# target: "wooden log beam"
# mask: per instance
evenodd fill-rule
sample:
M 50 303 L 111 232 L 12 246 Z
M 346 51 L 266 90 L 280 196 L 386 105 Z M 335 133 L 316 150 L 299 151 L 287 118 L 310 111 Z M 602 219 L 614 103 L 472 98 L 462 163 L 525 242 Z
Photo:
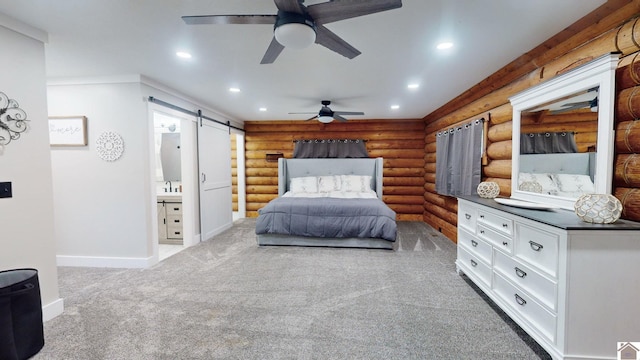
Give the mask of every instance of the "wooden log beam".
M 640 121 L 627 121 L 618 123 L 616 127 L 615 142 L 615 148 L 617 153 L 640 153 Z
M 513 126 L 512 121 L 502 123 L 489 127 L 488 138 L 490 142 L 497 142 L 504 141 L 512 139 L 512 132 Z
M 620 200 L 623 206 L 622 218 L 633 221 L 640 221 L 640 189 L 634 188 L 620 187 L 614 188 L 614 196 Z
M 493 160 L 511 160 L 512 156 L 512 140 L 504 140 L 506 141 L 495 142 L 490 144 L 487 149 L 487 155 Z
M 505 179 L 511 178 L 511 174 L 512 160 L 492 160 L 487 166 L 483 167 L 483 172 L 485 176 L 490 177 L 504 178 Z
M 614 183 L 616 186 L 630 188 L 640 188 L 640 154 L 617 154 L 615 160 L 614 171 Z

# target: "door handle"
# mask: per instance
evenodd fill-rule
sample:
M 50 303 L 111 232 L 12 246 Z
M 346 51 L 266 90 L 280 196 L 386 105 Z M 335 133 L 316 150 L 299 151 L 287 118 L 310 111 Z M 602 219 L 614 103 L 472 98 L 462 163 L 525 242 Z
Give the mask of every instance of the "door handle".
M 205 173 L 201 173 L 201 183 L 205 183 L 206 179 L 206 175 Z

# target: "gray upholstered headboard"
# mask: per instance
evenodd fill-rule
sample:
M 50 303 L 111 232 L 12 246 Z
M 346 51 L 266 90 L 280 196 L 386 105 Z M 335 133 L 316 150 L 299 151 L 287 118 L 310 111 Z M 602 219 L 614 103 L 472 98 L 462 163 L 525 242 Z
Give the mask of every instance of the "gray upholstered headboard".
M 524 154 L 520 155 L 519 172 L 532 173 L 565 173 L 590 175 L 593 181 L 595 165 L 595 153 L 568 153 L 546 154 Z
M 289 188 L 291 178 L 310 176 L 341 175 L 367 175 L 372 177 L 371 183 L 371 187 L 376 193 L 378 198 L 382 199 L 383 158 L 304 158 L 292 159 L 280 158 L 278 162 L 278 193 L 281 197 Z

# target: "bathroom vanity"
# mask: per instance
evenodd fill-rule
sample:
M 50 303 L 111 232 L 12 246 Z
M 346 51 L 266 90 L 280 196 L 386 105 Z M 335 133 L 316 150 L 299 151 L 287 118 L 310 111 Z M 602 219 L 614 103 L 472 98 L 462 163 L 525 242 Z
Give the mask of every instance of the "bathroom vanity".
M 171 194 L 158 195 L 157 200 L 158 228 L 159 244 L 170 244 L 183 245 L 183 219 L 182 196 L 180 193 L 169 193 Z

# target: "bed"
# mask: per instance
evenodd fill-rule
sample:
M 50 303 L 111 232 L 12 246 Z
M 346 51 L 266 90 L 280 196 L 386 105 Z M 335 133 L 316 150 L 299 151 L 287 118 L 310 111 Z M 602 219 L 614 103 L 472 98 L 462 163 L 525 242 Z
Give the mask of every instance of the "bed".
M 382 158 L 312 159 L 290 159 L 280 158 L 278 165 L 278 197 L 259 210 L 256 226 L 257 241 L 259 245 L 285 245 L 393 249 L 396 237 L 396 213 L 382 201 L 382 181 L 383 163 Z
M 518 189 L 537 192 L 549 195 L 566 197 L 571 198 L 577 198 L 583 194 L 595 192 L 594 180 L 595 158 L 595 153 L 591 152 L 587 153 L 564 153 L 542 154 L 521 154 L 520 159 L 518 183 Z M 528 188 L 533 185 L 534 189 Z

